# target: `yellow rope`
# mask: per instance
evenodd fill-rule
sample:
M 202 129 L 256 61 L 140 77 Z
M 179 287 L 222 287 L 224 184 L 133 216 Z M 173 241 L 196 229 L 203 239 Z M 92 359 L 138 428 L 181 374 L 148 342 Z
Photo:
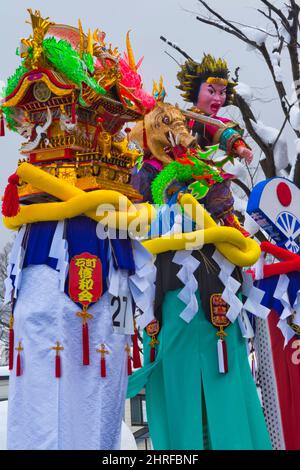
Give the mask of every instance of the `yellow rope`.
M 61 220 L 83 214 L 112 228 L 117 228 L 127 230 L 129 225 L 137 221 L 140 226 L 143 227 L 146 234 L 148 227 L 155 215 L 155 209 L 149 204 L 139 204 L 140 210 L 136 210 L 135 206 L 131 203 L 127 197 L 116 191 L 108 190 L 100 190 L 87 193 L 76 187 L 51 175 L 40 169 L 28 163 L 23 163 L 18 167 L 17 172 L 18 176 L 24 181 L 41 190 L 65 202 L 42 203 L 25 206 L 21 206 L 19 213 L 14 217 L 4 217 L 4 223 L 7 228 L 17 230 L 22 224 L 32 223 L 42 221 Z M 119 212 L 119 208 L 124 209 Z
M 16 217 L 4 217 L 4 223 L 7 228 L 17 230 L 21 225 L 35 222 L 61 220 L 74 217 L 83 214 L 112 228 L 118 228 L 124 230 L 130 230 L 130 224 L 135 224 L 140 228 L 140 235 L 148 233 L 148 227 L 155 215 L 155 209 L 149 204 L 139 204 L 140 210 L 137 210 L 127 197 L 116 191 L 106 190 L 99 190 L 86 193 L 80 189 L 65 182 L 28 163 L 22 163 L 17 170 L 17 174 L 22 180 L 64 202 L 44 203 L 22 206 Z M 199 203 L 191 195 L 187 194 L 180 199 L 180 203 L 186 214 L 195 221 L 199 229 L 193 232 L 169 235 L 146 241 L 142 243 L 151 253 L 156 254 L 171 250 L 200 249 L 204 244 L 213 243 L 220 252 L 233 264 L 242 267 L 249 266 L 255 263 L 260 255 L 260 246 L 253 240 L 245 237 L 236 229 L 229 227 L 219 227 Z M 102 205 L 101 213 L 97 212 L 97 208 Z
M 193 232 L 168 235 L 147 241 L 142 244 L 153 254 L 156 254 L 171 250 L 173 251 L 199 249 L 205 244 L 213 243 L 221 254 L 233 264 L 242 267 L 252 266 L 259 258 L 261 251 L 259 246 L 254 240 L 245 237 L 237 229 L 230 227 L 220 227 L 215 222 L 194 197 L 189 194 L 184 194 L 179 201 L 186 214 L 196 222 L 200 229 Z

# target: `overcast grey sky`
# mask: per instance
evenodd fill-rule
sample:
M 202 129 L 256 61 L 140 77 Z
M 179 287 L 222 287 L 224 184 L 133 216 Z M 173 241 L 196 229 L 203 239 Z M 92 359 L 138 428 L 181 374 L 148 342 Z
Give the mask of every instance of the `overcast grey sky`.
M 188 52 L 194 59 L 201 59 L 203 52 L 208 52 L 226 58 L 233 72 L 237 66 L 241 66 L 240 79 L 253 87 L 265 87 L 268 98 L 275 97 L 269 75 L 263 62 L 255 53 L 246 51 L 246 46 L 237 39 L 198 22 L 192 14 L 184 10 L 189 10 L 200 13 L 201 9 L 200 3 L 196 0 L 51 0 L 45 2 L 38 0 L 0 0 L 0 16 L 1 20 L 0 39 L 0 80 L 4 80 L 14 72 L 20 61 L 15 54 L 20 38 L 28 37 L 32 28 L 24 22 L 28 19 L 27 8 L 40 9 L 43 16 L 48 16 L 55 22 L 77 26 L 78 18 L 82 20 L 84 30 L 100 28 L 107 33 L 106 39 L 121 50 L 125 50 L 125 37 L 127 30 L 132 30 L 131 39 L 136 59 L 144 55 L 141 71 L 146 89 L 152 89 L 152 79 L 159 79 L 160 74 L 163 75 L 169 102 L 183 104 L 178 91 L 175 87 L 178 68 L 177 64 L 165 54 L 166 46 L 159 38 L 161 34 L 175 42 Z M 267 26 L 264 20 L 255 9 L 262 6 L 260 0 L 206 0 L 210 5 L 216 8 L 227 18 L 254 26 Z M 8 176 L 15 171 L 19 156 L 17 152 L 22 139 L 14 133 L 7 131 L 5 138 L 0 138 L 0 157 L 1 161 L 0 182 L 0 193 L 3 194 Z M 264 105 L 261 116 L 267 125 L 280 127 L 282 122 L 282 114 L 274 113 L 275 103 Z M 1 224 L 0 229 L 0 249 L 10 236 L 9 232 Z M 181 62 L 183 58 L 168 47 L 169 52 Z M 262 89 L 256 91 L 262 94 Z M 280 4 L 281 0 L 275 3 Z

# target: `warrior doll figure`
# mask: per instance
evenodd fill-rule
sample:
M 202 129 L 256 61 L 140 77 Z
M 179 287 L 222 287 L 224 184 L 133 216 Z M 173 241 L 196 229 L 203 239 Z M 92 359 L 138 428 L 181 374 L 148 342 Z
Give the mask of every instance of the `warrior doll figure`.
M 226 61 L 220 58 L 217 60 L 210 55 L 205 54 L 201 64 L 189 58 L 182 66 L 177 76 L 180 84 L 176 87 L 183 91 L 182 95 L 185 101 L 194 104 L 190 111 L 197 114 L 211 117 L 220 122 L 220 126 L 195 120 L 191 120 L 189 124 L 201 148 L 217 144 L 225 151 L 228 156 L 244 159 L 249 165 L 254 157 L 252 151 L 243 138 L 243 131 L 238 124 L 226 118 L 218 116 L 219 109 L 232 103 L 235 83 L 229 80 L 229 71 Z M 227 180 L 212 186 L 203 202 L 214 218 L 226 225 L 235 227 L 246 236 L 250 236 L 240 225 L 233 212 L 233 197 L 230 188 L 230 181 L 231 175 L 227 175 Z

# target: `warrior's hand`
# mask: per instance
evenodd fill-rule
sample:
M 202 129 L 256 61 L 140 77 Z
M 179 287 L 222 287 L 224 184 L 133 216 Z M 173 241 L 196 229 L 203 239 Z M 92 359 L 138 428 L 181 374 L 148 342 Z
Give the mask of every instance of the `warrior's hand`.
M 253 158 L 253 151 L 248 148 L 243 146 L 239 146 L 236 150 L 236 154 L 240 157 L 244 159 L 245 159 L 246 163 L 249 164 L 252 162 Z

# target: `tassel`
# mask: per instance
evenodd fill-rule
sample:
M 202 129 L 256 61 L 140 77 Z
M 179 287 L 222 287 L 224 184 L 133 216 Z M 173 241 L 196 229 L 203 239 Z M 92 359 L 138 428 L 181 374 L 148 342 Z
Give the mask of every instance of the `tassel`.
M 17 186 L 19 182 L 19 176 L 15 173 L 8 178 L 8 184 L 6 187 L 3 198 L 2 209 L 2 214 L 6 217 L 13 217 L 17 215 L 20 209 L 19 204 L 18 188 Z
M 106 377 L 106 360 L 104 355 L 102 358 L 101 356 L 100 367 L 101 377 Z
M 126 343 L 125 350 L 127 353 L 127 370 L 128 376 L 133 374 L 132 373 L 131 354 L 130 346 L 127 344 Z
M 14 331 L 13 326 L 14 320 L 13 322 L 13 318 L 12 314 L 10 318 L 9 333 L 9 370 L 11 370 L 13 369 L 14 359 Z
M 82 337 L 83 357 L 83 365 L 89 365 L 90 361 L 89 360 L 89 333 L 88 326 L 87 322 L 86 322 L 82 324 Z
M 76 122 L 76 105 L 74 99 L 74 92 L 72 95 L 72 99 L 71 116 L 71 120 L 72 124 L 75 124 Z
M 0 116 L 0 137 L 6 136 L 5 135 L 5 123 L 3 113 L 1 113 Z
M 23 352 L 23 348 L 21 344 L 21 341 L 19 341 L 18 347 L 15 349 L 18 351 L 17 360 L 16 372 L 16 376 L 20 376 L 22 375 L 21 360 L 21 356 L 20 354 L 22 350 Z
M 105 354 L 109 354 L 109 353 L 108 349 L 107 351 L 104 344 L 101 344 L 101 347 L 98 349 L 96 349 L 97 352 L 101 354 L 100 365 L 100 376 L 104 378 L 107 374 L 106 373 L 106 363 Z
M 155 360 L 156 355 L 156 351 L 155 347 L 151 347 L 150 354 L 150 363 L 153 363 Z
M 56 378 L 60 378 L 61 376 L 61 362 L 60 351 L 64 350 L 64 347 L 59 344 L 61 343 L 57 341 L 55 346 L 50 349 L 52 349 L 56 351 L 55 366 L 55 376 Z
M 96 150 L 98 139 L 98 137 L 102 128 L 102 125 L 101 125 L 104 120 L 102 117 L 98 117 L 97 120 L 97 124 L 96 129 L 94 135 L 93 142 L 92 146 L 93 150 Z
M 226 341 L 223 339 L 219 339 L 217 344 L 218 354 L 219 372 L 222 373 L 228 373 L 228 365 L 227 348 Z
M 139 348 L 138 343 L 138 338 L 137 329 L 135 329 L 135 332 L 132 338 L 133 348 L 133 366 L 136 370 L 137 369 L 142 367 L 141 361 Z
M 128 354 L 127 361 L 127 368 L 128 376 L 132 375 L 132 362 L 131 362 L 132 360 L 130 354 Z
M 17 376 L 21 376 L 21 359 L 20 352 L 18 352 L 17 359 L 16 375 Z
M 160 330 L 160 326 L 158 321 L 156 319 L 152 321 L 147 325 L 146 330 L 147 335 L 151 337 L 151 340 L 149 344 L 150 348 L 150 363 L 154 363 L 156 356 L 156 347 L 159 343 L 160 342 L 156 339 L 156 335 L 158 335 Z
M 60 355 L 57 354 L 55 357 L 55 376 L 56 378 L 60 378 L 61 376 L 61 359 Z

